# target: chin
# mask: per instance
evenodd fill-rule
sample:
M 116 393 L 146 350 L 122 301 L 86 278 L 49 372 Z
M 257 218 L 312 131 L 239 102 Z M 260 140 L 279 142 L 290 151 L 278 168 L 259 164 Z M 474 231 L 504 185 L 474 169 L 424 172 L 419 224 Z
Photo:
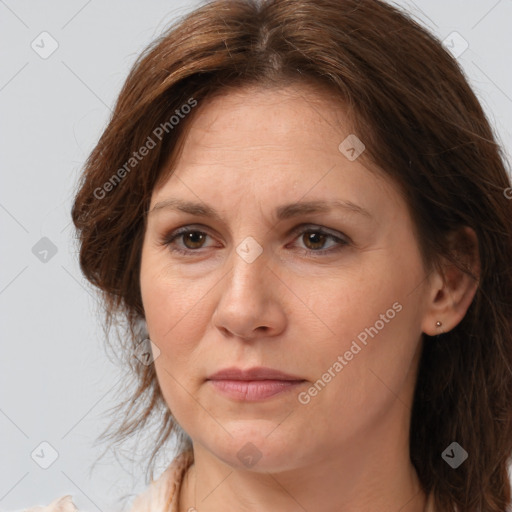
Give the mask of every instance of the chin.
M 296 447 L 289 443 L 289 437 L 286 441 L 282 435 L 278 435 L 274 432 L 270 434 L 276 426 L 275 422 L 272 427 L 263 428 L 257 424 L 252 427 L 246 425 L 246 428 L 240 427 L 237 433 L 231 432 L 233 437 L 229 437 L 223 446 L 216 445 L 211 451 L 215 456 L 231 467 L 237 470 L 246 470 L 259 473 L 270 472 L 279 472 L 295 468 L 294 458 L 298 453 Z

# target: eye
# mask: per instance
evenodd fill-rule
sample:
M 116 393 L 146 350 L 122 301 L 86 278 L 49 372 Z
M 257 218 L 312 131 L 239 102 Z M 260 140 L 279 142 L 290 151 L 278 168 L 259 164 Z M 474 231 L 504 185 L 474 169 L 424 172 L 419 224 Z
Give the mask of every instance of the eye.
M 334 252 L 349 244 L 348 237 L 344 237 L 333 234 L 318 226 L 306 226 L 302 225 L 295 228 L 291 234 L 297 236 L 297 240 L 302 240 L 305 246 L 303 250 L 307 253 L 314 253 L 315 255 L 321 255 Z M 171 251 L 183 254 L 191 254 L 199 249 L 208 247 L 204 245 L 206 240 L 209 236 L 207 232 L 187 227 L 180 228 L 165 236 L 161 243 L 170 248 Z M 329 239 L 332 243 L 330 248 L 319 250 L 324 246 Z
M 184 227 L 177 230 L 165 237 L 162 243 L 170 248 L 171 251 L 180 253 L 187 254 L 203 247 L 205 239 L 209 236 L 206 232 L 195 229 L 192 229 L 188 227 Z M 182 246 L 176 246 L 176 241 L 178 240 L 182 242 Z
M 300 225 L 291 234 L 300 235 L 297 239 L 302 241 L 306 248 L 305 251 L 309 253 L 314 253 L 315 256 L 331 253 L 339 250 L 344 246 L 349 245 L 349 241 L 346 237 L 338 236 L 318 226 L 306 226 Z M 330 248 L 320 250 L 329 239 L 332 243 Z

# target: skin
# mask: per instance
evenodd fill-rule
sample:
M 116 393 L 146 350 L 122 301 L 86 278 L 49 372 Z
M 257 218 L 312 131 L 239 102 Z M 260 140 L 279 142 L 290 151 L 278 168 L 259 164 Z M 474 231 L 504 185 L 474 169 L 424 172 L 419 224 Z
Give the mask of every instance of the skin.
M 153 191 L 143 245 L 140 280 L 149 336 L 161 351 L 154 364 L 163 395 L 175 418 L 193 441 L 195 459 L 180 492 L 180 512 L 192 507 L 201 512 L 321 511 L 326 512 L 382 511 L 421 512 L 426 499 L 409 458 L 409 422 L 423 332 L 432 335 L 451 330 L 462 319 L 474 295 L 476 284 L 453 268 L 448 269 L 446 283 L 438 272 L 425 272 L 408 208 L 394 183 L 360 157 L 351 162 L 337 147 L 352 132 L 342 107 L 325 93 L 304 84 L 279 89 L 243 88 L 200 104 L 173 174 Z M 268 366 L 306 379 L 300 387 L 258 402 L 237 401 L 219 394 L 207 379 L 214 372 L 227 367 Z M 374 325 L 396 302 L 403 307 L 348 362 L 306 405 L 298 401 L 298 393 L 307 391 L 349 348 L 360 332 Z M 277 221 L 273 212 L 280 205 L 315 199 L 350 201 L 366 209 L 371 217 L 340 209 Z M 220 220 L 155 206 L 173 197 L 208 204 L 218 211 Z M 264 251 L 250 264 L 235 249 L 250 235 Z M 250 441 L 261 458 L 252 468 L 243 464 L 236 454 Z M 193 238 L 179 237 L 166 246 L 164 238 L 182 225 L 201 232 Z M 347 246 L 313 231 L 322 227 L 341 239 L 349 236 Z M 304 229 L 292 235 L 291 230 L 305 222 Z M 328 254 L 315 255 L 315 250 L 332 250 Z M 187 254 L 174 253 L 171 248 L 188 250 Z M 307 228 L 318 234 L 311 242 Z M 441 319 L 442 331 L 434 324 Z

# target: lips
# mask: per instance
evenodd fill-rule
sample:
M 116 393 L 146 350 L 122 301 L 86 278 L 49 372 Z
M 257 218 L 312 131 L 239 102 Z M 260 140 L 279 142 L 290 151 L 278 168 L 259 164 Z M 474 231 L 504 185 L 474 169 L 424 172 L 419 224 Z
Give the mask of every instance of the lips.
M 290 374 L 274 369 L 266 367 L 255 367 L 244 370 L 234 367 L 230 367 L 216 372 L 208 377 L 207 380 L 253 381 L 261 380 L 284 381 L 296 381 L 296 382 L 305 380 L 302 377 Z
M 303 384 L 306 381 L 299 376 L 286 373 L 275 369 L 264 367 L 256 367 L 245 370 L 233 367 L 221 370 L 213 374 L 207 379 L 216 391 L 232 400 L 250 402 L 265 400 L 275 396 L 284 394 Z

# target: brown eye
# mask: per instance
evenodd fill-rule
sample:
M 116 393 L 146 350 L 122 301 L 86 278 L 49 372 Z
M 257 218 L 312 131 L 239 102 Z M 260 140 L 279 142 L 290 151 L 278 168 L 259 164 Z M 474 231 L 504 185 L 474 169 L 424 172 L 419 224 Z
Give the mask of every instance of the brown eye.
M 305 231 L 302 238 L 305 246 L 311 250 L 317 250 L 322 248 L 325 242 L 328 237 L 328 235 L 319 232 L 311 231 Z
M 299 235 L 296 240 L 301 242 L 302 247 L 301 249 L 310 255 L 319 256 L 337 251 L 350 244 L 350 241 L 345 239 L 343 234 L 337 236 L 320 228 L 311 228 L 305 230 L 303 226 L 299 226 L 294 230 L 294 234 Z M 210 236 L 206 232 L 199 230 L 185 227 L 177 230 L 164 237 L 161 243 L 167 247 L 173 252 L 185 255 L 191 255 L 195 252 L 201 254 L 200 249 L 209 247 L 206 241 Z M 331 244 L 325 248 L 328 241 Z
M 162 240 L 162 244 L 168 247 L 173 252 L 184 254 L 190 254 L 201 248 L 206 247 L 205 242 L 209 235 L 203 231 L 186 228 L 181 228 L 165 236 Z
M 202 247 L 206 236 L 206 234 L 199 231 L 190 231 L 181 234 L 182 240 L 186 248 L 191 249 L 196 249 Z
M 352 241 L 342 233 L 336 232 L 336 234 L 326 231 L 324 228 L 311 225 L 300 225 L 293 230 L 292 234 L 297 236 L 295 244 L 303 251 L 312 256 L 320 256 L 334 253 L 348 246 Z

